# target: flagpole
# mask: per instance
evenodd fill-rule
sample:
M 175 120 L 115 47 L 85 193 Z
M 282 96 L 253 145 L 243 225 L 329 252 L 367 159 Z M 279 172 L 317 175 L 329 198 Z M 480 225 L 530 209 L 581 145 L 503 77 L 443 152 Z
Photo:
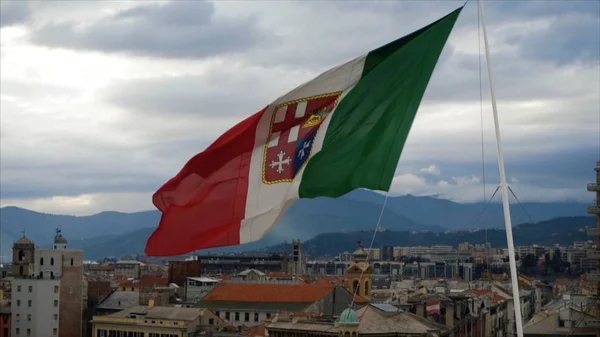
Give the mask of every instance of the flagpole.
M 491 62 L 484 9 L 484 0 L 479 0 L 479 12 L 481 19 L 484 40 L 486 60 L 494 120 L 497 145 L 498 161 L 500 177 L 500 183 L 504 215 L 509 256 L 511 278 L 512 284 L 513 304 L 515 315 L 516 330 L 518 337 L 523 337 L 522 317 L 521 313 L 517 270 L 516 265 L 514 244 L 513 240 L 508 188 L 505 171 L 503 153 L 496 100 L 491 66 Z

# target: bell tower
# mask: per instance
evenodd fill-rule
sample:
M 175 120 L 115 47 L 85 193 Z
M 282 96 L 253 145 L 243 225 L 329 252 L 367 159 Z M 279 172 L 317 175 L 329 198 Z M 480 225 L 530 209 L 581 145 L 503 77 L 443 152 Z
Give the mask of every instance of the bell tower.
M 372 281 L 373 268 L 370 265 L 368 261 L 368 254 L 359 241 L 359 245 L 352 255 L 353 261 L 346 271 L 348 283 L 347 286 L 349 291 L 370 300 L 371 299 Z
M 35 273 L 34 268 L 34 259 L 35 247 L 33 242 L 25 236 L 25 234 L 23 231 L 23 236 L 19 239 L 14 242 L 13 247 L 13 251 L 12 272 L 13 276 L 20 277 L 27 277 Z

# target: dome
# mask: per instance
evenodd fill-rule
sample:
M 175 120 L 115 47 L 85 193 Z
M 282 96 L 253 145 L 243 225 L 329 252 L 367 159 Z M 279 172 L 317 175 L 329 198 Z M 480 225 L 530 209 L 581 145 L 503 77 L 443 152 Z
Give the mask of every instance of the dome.
M 359 324 L 358 315 L 355 311 L 349 308 L 342 312 L 339 319 L 339 323 L 342 324 Z
M 60 234 L 56 236 L 54 242 L 56 244 L 66 244 L 69 242 Z
M 15 244 L 33 244 L 33 242 L 28 238 L 24 235 L 21 238 L 15 241 Z

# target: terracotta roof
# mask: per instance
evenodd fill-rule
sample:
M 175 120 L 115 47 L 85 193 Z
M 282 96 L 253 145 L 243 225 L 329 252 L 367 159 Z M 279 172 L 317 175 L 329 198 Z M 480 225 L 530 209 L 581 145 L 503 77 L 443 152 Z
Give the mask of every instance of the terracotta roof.
M 332 291 L 333 287 L 329 286 L 302 284 L 264 284 L 242 283 L 223 283 L 216 287 L 203 298 L 203 301 L 223 301 L 246 302 L 304 302 L 314 302 L 322 298 Z
M 371 302 L 367 299 L 363 297 L 358 295 L 354 295 L 354 302 L 357 303 L 368 303 Z

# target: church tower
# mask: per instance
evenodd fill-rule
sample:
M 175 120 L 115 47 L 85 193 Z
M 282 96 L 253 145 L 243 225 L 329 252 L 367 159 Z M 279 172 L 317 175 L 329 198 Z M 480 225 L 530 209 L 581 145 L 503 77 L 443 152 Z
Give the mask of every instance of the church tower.
M 368 261 L 368 254 L 360 243 L 359 246 L 352 255 L 353 261 L 347 270 L 347 286 L 350 291 L 369 300 L 371 299 L 372 281 L 373 268 L 371 266 Z
M 33 242 L 25 236 L 24 232 L 22 237 L 14 242 L 13 247 L 12 275 L 18 277 L 28 277 L 35 273 L 34 268 L 34 261 L 35 246 Z

